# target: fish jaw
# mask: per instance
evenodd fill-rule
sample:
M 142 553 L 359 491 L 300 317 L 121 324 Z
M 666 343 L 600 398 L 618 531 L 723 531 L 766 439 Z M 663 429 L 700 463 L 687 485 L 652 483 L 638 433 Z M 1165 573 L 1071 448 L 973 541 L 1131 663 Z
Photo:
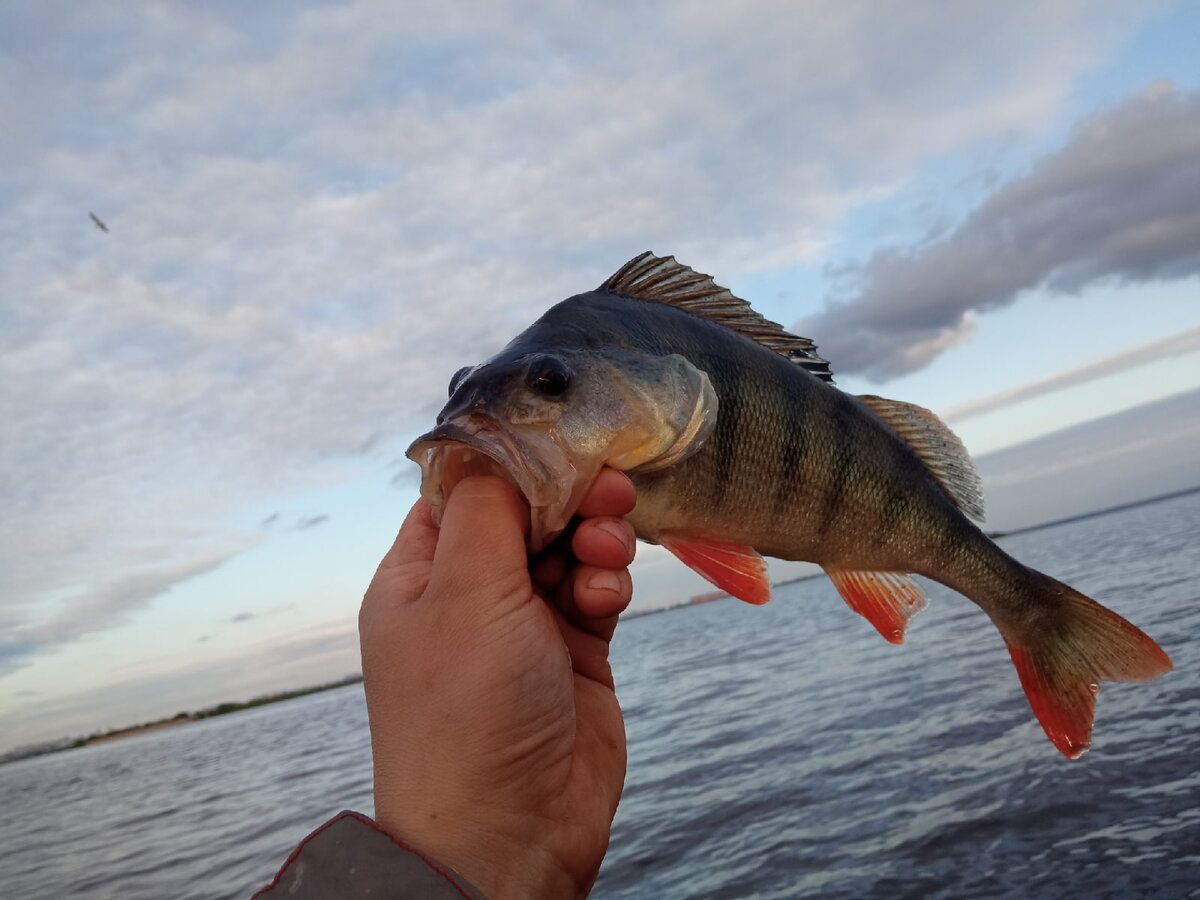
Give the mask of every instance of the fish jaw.
M 500 476 L 517 488 L 530 506 L 531 522 L 527 542 L 530 552 L 539 552 L 565 528 L 600 469 L 599 462 L 593 467 L 581 468 L 545 429 L 506 428 L 489 416 L 472 414 L 446 421 L 413 442 L 405 454 L 422 468 L 421 495 L 431 504 L 433 521 L 439 526 L 445 504 L 454 488 L 463 478 L 480 475 Z

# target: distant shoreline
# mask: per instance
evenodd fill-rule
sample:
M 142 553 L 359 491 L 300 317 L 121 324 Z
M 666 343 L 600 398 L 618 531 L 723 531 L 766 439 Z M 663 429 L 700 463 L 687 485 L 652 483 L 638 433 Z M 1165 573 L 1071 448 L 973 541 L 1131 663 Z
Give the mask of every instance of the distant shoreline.
M 988 536 L 993 539 L 1018 535 L 1097 517 L 1138 507 L 1157 503 L 1200 492 L 1200 485 L 1146 498 L 1115 505 L 1104 508 L 1005 531 L 988 532 Z
M 194 712 L 181 712 L 172 717 L 95 733 L 82 738 L 66 739 L 25 748 L 18 748 L 0 756 L 0 765 L 6 763 L 165 729 L 256 707 L 277 703 L 362 682 L 362 674 L 355 674 L 336 681 L 310 687 L 267 695 L 241 702 L 226 702 Z M 997 539 L 1024 534 L 1170 500 L 1200 492 L 1200 484 L 1189 488 L 1006 531 L 987 532 L 989 537 Z M 719 592 L 710 592 L 676 604 L 624 614 L 621 619 L 633 619 L 692 607 L 730 596 Z M 812 573 L 773 583 L 773 588 L 822 577 L 821 573 Z
M 120 727 L 78 738 L 57 741 L 25 748 L 18 748 L 0 756 L 0 764 L 45 755 L 175 727 L 261 706 L 269 705 L 363 682 L 362 674 L 354 674 L 335 681 L 309 687 L 260 696 L 247 701 L 227 702 L 193 712 L 181 712 L 172 717 L 155 720 L 136 725 Z
M 66 749 L 111 741 L 140 734 L 174 727 L 199 720 L 189 715 L 115 730 L 79 739 Z

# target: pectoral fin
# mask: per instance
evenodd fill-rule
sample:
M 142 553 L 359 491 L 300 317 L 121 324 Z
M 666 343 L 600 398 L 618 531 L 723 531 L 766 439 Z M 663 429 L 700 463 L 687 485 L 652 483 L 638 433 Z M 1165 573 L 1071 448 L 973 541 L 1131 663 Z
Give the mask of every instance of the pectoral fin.
M 905 573 L 840 570 L 826 567 L 826 572 L 841 596 L 853 610 L 866 618 L 889 642 L 898 644 L 903 642 L 908 620 L 928 605 L 921 589 L 911 577 Z
M 756 605 L 764 604 L 770 600 L 770 585 L 765 561 L 753 548 L 719 541 L 687 538 L 671 535 L 664 535 L 659 538 L 662 545 L 688 566 L 719 588 L 740 599 Z

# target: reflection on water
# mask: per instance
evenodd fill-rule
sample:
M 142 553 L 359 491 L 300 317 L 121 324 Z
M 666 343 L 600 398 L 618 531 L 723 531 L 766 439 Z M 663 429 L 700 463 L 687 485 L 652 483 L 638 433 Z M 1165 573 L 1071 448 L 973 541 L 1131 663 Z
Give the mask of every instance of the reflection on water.
M 930 585 L 931 609 L 913 622 L 906 645 L 892 647 L 845 607 L 825 579 L 785 586 L 768 607 L 752 608 L 732 600 L 622 623 L 612 654 L 630 739 L 629 779 L 595 897 L 1064 897 L 1186 897 L 1200 886 L 1200 692 L 1193 635 L 1200 632 L 1200 494 L 1005 539 L 1004 546 L 1017 557 L 1091 594 L 1147 629 L 1173 657 L 1177 671 L 1149 685 L 1105 685 L 1099 698 L 1094 750 L 1077 762 L 1065 761 L 1046 740 L 1027 707 L 999 636 L 979 609 L 950 592 Z M 243 897 L 268 879 L 298 839 L 341 807 L 371 811 L 369 740 L 359 685 L 270 707 L 0 767 L 0 861 L 5 897 Z

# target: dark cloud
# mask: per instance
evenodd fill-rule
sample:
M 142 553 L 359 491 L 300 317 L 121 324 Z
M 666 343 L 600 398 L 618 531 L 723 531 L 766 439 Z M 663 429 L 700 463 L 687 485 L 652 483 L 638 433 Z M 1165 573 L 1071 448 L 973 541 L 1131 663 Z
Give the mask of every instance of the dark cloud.
M 262 610 L 254 611 L 243 611 L 236 614 L 227 621 L 231 624 L 238 624 L 267 617 L 280 615 L 295 608 L 296 603 L 286 603 Z
M 294 527 L 299 531 L 307 530 L 325 523 L 331 518 L 326 514 L 317 514 L 302 517 L 298 519 Z
M 20 668 L 29 657 L 43 649 L 43 643 L 31 637 L 5 635 L 0 637 L 0 678 Z
M 1040 160 L 1025 176 L 1001 186 L 947 235 L 910 251 L 880 250 L 856 273 L 857 291 L 848 299 L 832 302 L 823 312 L 796 325 L 798 332 L 814 338 L 837 372 L 858 373 L 878 382 L 922 368 L 948 347 L 969 336 L 975 313 L 1006 306 L 1025 291 L 1038 288 L 1073 294 L 1099 281 L 1133 282 L 1187 278 L 1200 271 L 1200 92 L 1181 92 L 1162 82 L 1153 84 L 1113 108 L 1080 121 L 1061 150 Z

